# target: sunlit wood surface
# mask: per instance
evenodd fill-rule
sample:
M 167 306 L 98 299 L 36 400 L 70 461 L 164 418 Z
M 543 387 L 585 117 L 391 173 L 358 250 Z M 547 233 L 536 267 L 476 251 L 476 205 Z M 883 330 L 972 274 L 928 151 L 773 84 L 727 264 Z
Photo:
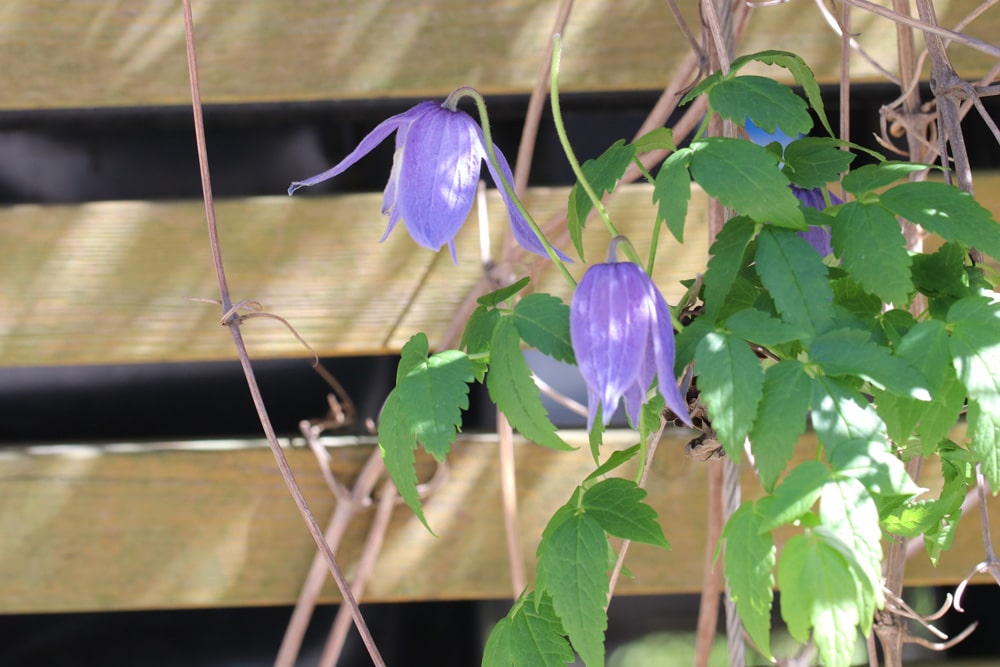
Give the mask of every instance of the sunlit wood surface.
M 497 0 L 486 3 L 475 0 L 303 0 L 292 3 L 259 3 L 230 0 L 194 1 L 203 94 L 207 104 L 442 95 L 460 85 L 472 85 L 490 94 L 523 93 L 532 88 L 560 4 L 554 0 Z M 188 104 L 189 97 L 180 4 L 174 0 L 116 0 L 68 3 L 62 0 L 6 0 L 0 10 L 0 108 L 14 109 Z M 664 87 L 688 48 L 665 3 L 642 0 L 587 0 L 577 3 L 565 32 L 563 83 L 565 91 L 656 89 Z M 756 10 L 740 52 L 777 48 L 800 52 L 825 82 L 839 77 L 839 40 L 811 1 L 798 0 Z M 893 24 L 857 9 L 851 29 L 877 62 L 891 69 L 896 57 Z M 986 55 L 955 45 L 950 51 L 962 75 L 983 75 L 994 64 Z M 940 25 L 953 27 L 979 3 L 975 0 L 936 2 Z M 971 25 L 967 31 L 987 42 L 1000 31 L 1000 13 L 991 10 Z M 858 56 L 851 67 L 853 80 L 879 80 L 873 67 Z M 694 0 L 678 2 L 689 23 L 699 20 Z
M 315 549 L 278 474 L 269 450 L 259 441 L 7 449 L 0 453 L 0 604 L 3 613 L 277 604 L 290 604 L 295 600 Z M 511 594 L 503 532 L 494 437 L 464 437 L 450 457 L 450 473 L 445 483 L 425 502 L 426 515 L 437 536 L 431 536 L 405 506 L 397 507 L 365 598 L 373 601 L 502 598 Z M 622 593 L 675 593 L 696 591 L 700 583 L 705 534 L 705 465 L 685 456 L 683 431 L 662 441 L 648 485 L 650 503 L 659 514 L 672 551 L 633 544 L 627 563 L 636 577 L 621 579 Z M 535 548 L 545 522 L 593 467 L 583 432 L 568 432 L 565 437 L 582 448 L 574 452 L 554 452 L 523 442 L 516 446 L 523 558 L 533 573 Z M 910 561 L 907 571 L 909 584 L 957 583 L 983 556 L 978 515 L 974 512 L 963 520 L 954 546 L 934 570 L 921 552 Z M 290 462 L 321 525 L 325 525 L 334 504 L 308 448 L 298 447 L 288 451 Z M 349 573 L 356 562 L 374 511 L 370 508 L 354 518 L 337 557 Z M 332 449 L 332 470 L 349 484 L 371 451 L 371 445 L 350 444 Z M 612 431 L 606 441 L 606 448 L 632 445 L 634 434 Z M 759 485 L 744 466 L 746 494 L 759 494 Z M 931 460 L 921 485 L 935 487 L 936 465 Z M 322 599 L 336 599 L 331 582 Z M 1000 527 L 994 507 L 994 531 Z

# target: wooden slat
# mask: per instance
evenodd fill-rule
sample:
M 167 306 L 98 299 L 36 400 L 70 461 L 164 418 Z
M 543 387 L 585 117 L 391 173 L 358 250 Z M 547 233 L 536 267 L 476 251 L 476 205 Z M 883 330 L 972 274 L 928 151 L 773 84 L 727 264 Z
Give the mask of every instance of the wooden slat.
M 269 451 L 259 441 L 94 447 L 24 448 L 0 452 L 0 601 L 0 613 L 283 604 L 294 602 L 315 548 L 278 475 Z M 510 595 L 493 439 L 463 436 L 450 458 L 450 477 L 425 504 L 426 515 L 437 536 L 430 535 L 403 505 L 395 513 L 366 598 L 373 601 L 498 598 Z M 705 466 L 683 455 L 683 433 L 673 433 L 662 442 L 649 483 L 649 501 L 661 517 L 672 551 L 633 544 L 627 564 L 636 577 L 620 581 L 621 593 L 693 593 L 699 586 L 704 548 Z M 574 452 L 555 452 L 518 441 L 517 463 L 523 555 L 532 572 L 535 548 L 545 522 L 593 467 L 584 433 L 568 431 L 566 438 L 582 447 Z M 954 545 L 935 570 L 920 553 L 906 570 L 909 584 L 957 583 L 983 556 L 979 524 L 974 514 L 962 522 Z M 288 451 L 290 462 L 322 526 L 334 506 L 311 453 L 300 447 Z M 349 482 L 372 450 L 371 445 L 341 443 L 331 450 L 334 471 Z M 349 572 L 357 560 L 371 516 L 371 509 L 353 520 L 337 556 Z M 632 433 L 611 432 L 605 446 L 619 448 L 634 442 Z M 930 461 L 922 485 L 936 487 L 936 465 Z M 746 494 L 758 494 L 759 485 L 745 469 Z M 815 449 L 814 441 L 803 441 L 803 457 Z M 322 599 L 335 600 L 335 589 L 329 584 Z M 994 530 L 1000 528 L 994 508 Z
M 0 266 L 0 366 L 229 359 L 235 355 L 228 334 L 219 325 L 220 307 L 190 301 L 194 298 L 218 298 L 200 203 L 107 202 L 72 206 L 17 206 L 0 210 L 0 236 L 5 247 L 15 249 Z M 458 306 L 481 276 L 478 230 L 473 219 L 462 229 L 457 242 L 458 265 L 453 264 L 446 249 L 438 254 L 417 246 L 401 227 L 379 245 L 386 219 L 380 215 L 381 194 L 327 198 L 263 198 L 218 202 L 221 242 L 234 300 L 253 299 L 289 320 L 318 353 L 325 356 L 394 352 L 413 334 L 424 330 L 432 341 L 441 339 Z M 663 241 L 657 276 L 668 296 L 680 294 L 679 280 L 703 268 L 707 250 L 698 221 L 704 219 L 702 198 L 692 205 L 691 242 L 682 248 L 671 240 Z M 626 188 L 611 208 L 620 226 L 641 248 L 647 247 L 654 211 L 649 187 Z M 259 357 L 307 356 L 301 345 L 278 322 L 256 319 L 244 327 L 252 353 Z M 566 206 L 566 188 L 534 190 L 525 202 L 541 221 Z M 489 214 L 495 247 L 508 223 L 505 211 L 493 192 Z M 601 258 L 607 249 L 607 233 L 596 224 L 588 232 L 590 257 Z M 568 285 L 554 274 L 541 285 L 567 297 Z M 585 266 L 578 263 L 572 270 L 580 275 Z
M 532 88 L 559 3 L 533 0 L 388 0 L 365 2 L 346 0 L 302 0 L 292 3 L 252 3 L 224 0 L 194 3 L 203 96 L 207 103 L 229 103 L 412 96 L 440 97 L 459 85 L 472 85 L 488 93 L 525 93 Z M 180 4 L 172 0 L 128 0 L 66 3 L 62 0 L 7 0 L 0 10 L 0 61 L 9 64 L 0 71 L 0 109 L 18 109 L 188 104 L 189 99 Z M 565 91 L 596 91 L 663 88 L 686 52 L 686 43 L 664 4 L 642 0 L 589 0 L 577 3 L 566 33 L 562 80 Z M 839 41 L 810 2 L 790 2 L 757 10 L 741 53 L 779 47 L 800 52 L 825 82 L 839 78 Z M 855 10 L 853 29 L 875 60 L 886 66 L 896 61 L 892 23 Z M 964 47 L 953 47 L 953 59 L 962 74 L 984 74 L 993 64 L 988 57 Z M 941 25 L 954 26 L 979 0 L 956 0 L 937 4 Z M 1000 12 L 989 11 L 968 29 L 981 39 L 992 40 L 1000 29 Z M 855 58 L 851 76 L 857 81 L 878 79 L 866 61 Z M 699 20 L 694 0 L 678 2 L 690 23 Z

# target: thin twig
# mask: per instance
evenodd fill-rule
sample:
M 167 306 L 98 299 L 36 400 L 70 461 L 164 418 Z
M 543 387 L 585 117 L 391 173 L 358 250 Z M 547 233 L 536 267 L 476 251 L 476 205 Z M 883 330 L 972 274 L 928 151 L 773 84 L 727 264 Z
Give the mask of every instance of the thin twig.
M 384 663 L 343 575 L 296 481 L 279 443 L 266 410 L 242 336 L 238 318 L 231 318 L 225 324 L 231 333 L 250 392 L 268 442 L 282 477 L 314 540 L 321 551 L 347 605 L 351 607 L 353 616 L 363 641 L 374 664 L 381 667 Z M 191 0 L 182 0 L 185 30 L 185 37 L 198 157 L 212 257 L 224 313 L 230 310 L 232 304 L 223 266 L 214 209 L 204 130 L 194 38 L 194 30 Z
M 517 522 L 518 517 L 517 506 L 516 473 L 512 427 L 504 414 L 497 409 L 497 422 L 499 469 L 504 525 L 513 596 L 515 600 L 526 587 L 526 578 Z

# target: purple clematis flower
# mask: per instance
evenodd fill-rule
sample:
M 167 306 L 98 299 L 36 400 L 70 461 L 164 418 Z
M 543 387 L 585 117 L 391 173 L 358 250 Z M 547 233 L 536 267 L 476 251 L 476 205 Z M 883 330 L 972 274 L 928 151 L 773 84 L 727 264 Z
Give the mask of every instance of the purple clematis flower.
M 691 425 L 688 408 L 677 387 L 673 371 L 675 352 L 673 327 L 667 304 L 647 274 L 633 262 L 611 262 L 591 266 L 581 280 L 572 299 L 570 316 L 571 340 L 579 368 L 588 388 L 588 431 L 592 428 L 600 406 L 604 425 L 608 424 L 623 396 L 630 422 L 637 426 L 648 389 L 656 375 L 660 392 L 671 410 L 687 424 Z
M 349 155 L 330 169 L 302 181 L 293 182 L 288 189 L 289 195 L 301 187 L 314 185 L 341 174 L 395 131 L 395 152 L 389 180 L 384 193 L 382 212 L 390 217 L 383 241 L 401 219 L 414 241 L 434 251 L 447 244 L 455 260 L 454 238 L 470 212 L 476 193 L 482 161 L 486 160 L 491 175 L 507 208 L 515 238 L 525 249 L 547 257 L 544 247 L 505 190 L 497 170 L 488 160 L 483 130 L 466 112 L 447 108 L 435 102 L 426 101 L 385 120 L 370 132 Z M 495 149 L 500 171 L 509 184 L 514 182 L 510 168 L 502 153 Z

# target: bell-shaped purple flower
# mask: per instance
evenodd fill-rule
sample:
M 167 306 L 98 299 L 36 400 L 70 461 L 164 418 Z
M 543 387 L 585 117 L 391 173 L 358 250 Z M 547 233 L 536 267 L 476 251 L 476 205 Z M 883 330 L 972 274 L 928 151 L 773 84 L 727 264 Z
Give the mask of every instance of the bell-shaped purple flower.
M 395 131 L 396 135 L 393 164 L 384 195 L 382 212 L 390 217 L 383 241 L 401 220 L 412 238 L 420 245 L 435 251 L 447 244 L 455 259 L 454 238 L 470 212 L 476 193 L 482 161 L 486 160 L 491 175 L 507 208 L 515 238 L 525 249 L 546 257 L 546 250 L 505 190 L 496 168 L 489 162 L 482 128 L 465 111 L 448 109 L 435 102 L 426 101 L 385 120 L 364 137 L 357 147 L 335 166 L 305 180 L 292 183 L 287 191 L 291 194 L 300 187 L 315 185 L 341 174 Z M 494 146 L 500 171 L 509 184 L 514 182 L 510 168 L 503 154 Z
M 588 430 L 592 429 L 599 406 L 605 426 L 610 421 L 620 401 L 624 396 L 627 414 L 633 425 L 638 425 L 641 408 L 654 377 L 667 406 L 686 424 L 691 425 L 688 408 L 678 389 L 674 375 L 675 344 L 670 312 L 664 299 L 646 273 L 633 262 L 613 262 L 591 265 L 577 287 L 571 304 L 570 321 L 571 341 L 579 368 L 588 388 Z

